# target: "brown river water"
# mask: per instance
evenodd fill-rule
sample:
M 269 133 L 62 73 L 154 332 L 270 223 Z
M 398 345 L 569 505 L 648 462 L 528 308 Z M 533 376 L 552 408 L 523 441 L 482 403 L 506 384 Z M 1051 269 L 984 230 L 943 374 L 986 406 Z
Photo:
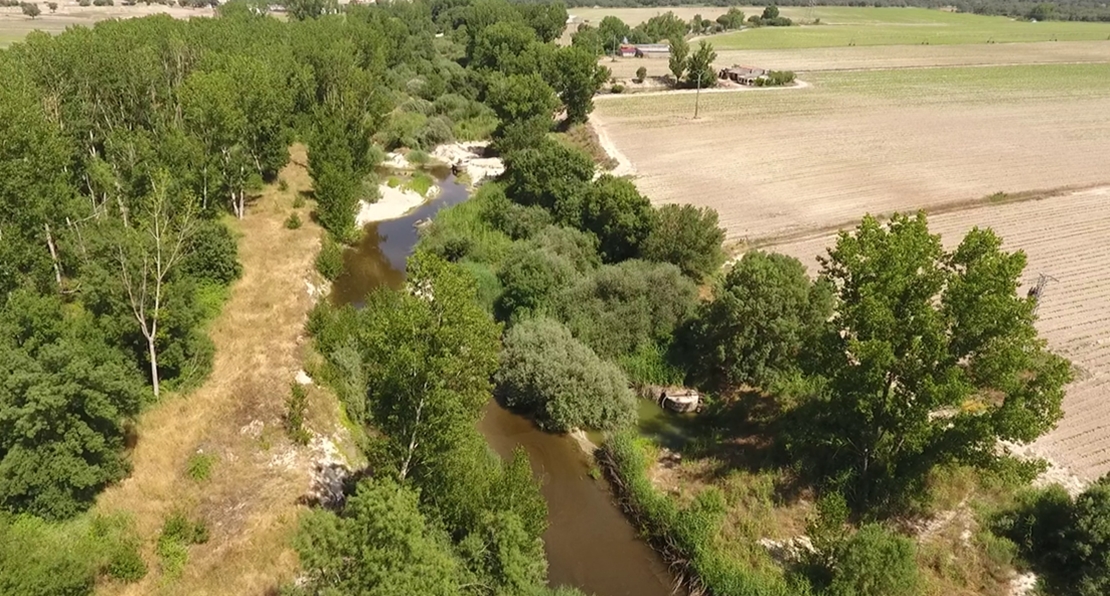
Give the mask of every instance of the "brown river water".
M 478 427 L 495 452 L 506 458 L 518 446 L 524 447 L 548 505 L 548 528 L 544 536 L 551 585 L 572 585 L 593 596 L 666 596 L 672 594 L 673 579 L 661 558 L 639 538 L 635 530 L 615 504 L 605 482 L 590 478 L 588 457 L 570 437 L 542 432 L 528 419 L 507 410 L 491 400 Z M 442 190 L 436 198 L 402 218 L 366 225 L 361 243 L 344 253 L 345 271 L 333 284 L 331 298 L 334 303 L 360 305 L 369 291 L 383 285 L 398 288 L 403 281 L 405 260 L 412 252 L 418 237 L 415 222 L 434 216 L 440 209 L 465 201 L 469 193 L 451 177 L 442 175 L 438 183 Z M 652 420 L 658 419 L 658 408 L 648 403 L 641 419 Z

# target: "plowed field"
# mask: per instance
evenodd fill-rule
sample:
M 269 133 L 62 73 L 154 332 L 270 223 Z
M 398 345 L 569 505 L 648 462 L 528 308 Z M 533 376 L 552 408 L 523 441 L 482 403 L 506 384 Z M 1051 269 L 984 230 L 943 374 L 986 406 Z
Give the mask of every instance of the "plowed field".
M 1110 282 L 1107 265 L 1110 243 L 1110 188 L 1102 188 L 1036 201 L 985 206 L 930 217 L 930 230 L 941 235 L 947 246 L 955 245 L 972 226 L 991 227 L 1002 237 L 1008 250 L 1023 249 L 1029 258 L 1022 293 L 1035 283 L 1040 272 L 1057 278 L 1045 287 L 1038 313 L 1038 328 L 1053 350 L 1071 359 L 1076 368 L 1076 378 L 1068 388 L 1064 403 L 1065 416 L 1056 429 L 1032 444 L 1033 449 L 1088 481 L 1110 472 Z M 816 266 L 815 257 L 833 243 L 835 237 L 827 235 L 775 246 L 770 249 L 797 257 L 813 270 Z
M 688 203 L 717 208 L 730 239 L 775 237 L 857 221 L 862 214 L 921 208 L 937 209 L 997 193 L 1110 183 L 1110 64 L 1086 65 L 915 69 L 884 71 L 812 73 L 809 88 L 701 94 L 699 120 L 693 120 L 694 94 L 616 97 L 596 102 L 595 124 L 632 164 L 639 188 L 654 201 Z

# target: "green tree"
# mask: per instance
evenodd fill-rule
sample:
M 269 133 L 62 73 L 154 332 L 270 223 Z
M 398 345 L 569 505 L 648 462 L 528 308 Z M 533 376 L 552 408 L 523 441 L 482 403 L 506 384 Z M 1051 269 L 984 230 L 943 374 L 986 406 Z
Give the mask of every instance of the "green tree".
M 525 21 L 536 33 L 543 42 L 548 43 L 553 42 L 561 36 L 566 27 L 568 16 L 566 5 L 561 1 L 523 4 L 517 6 Z
M 831 287 L 826 283 L 812 283 L 799 260 L 784 255 L 756 251 L 747 253 L 729 272 L 714 294 L 714 300 L 701 305 L 697 315 L 686 332 L 687 352 L 690 356 L 689 370 L 698 385 L 723 392 L 742 384 L 768 389 L 774 380 L 800 372 L 799 357 L 819 336 L 832 308 Z
M 687 85 L 704 88 L 716 86 L 716 74 L 713 68 L 713 62 L 718 57 L 712 45 L 702 40 L 699 44 L 697 49 L 687 60 Z
M 744 13 L 738 8 L 732 7 L 724 14 L 716 18 L 716 22 L 722 26 L 725 30 L 736 30 L 742 28 L 745 18 Z
M 37 3 L 25 3 L 20 4 L 21 11 L 24 15 L 34 19 L 41 14 L 41 10 Z
M 617 52 L 621 43 L 632 34 L 631 28 L 619 18 L 611 15 L 603 18 L 599 24 L 598 29 L 599 36 L 603 45 L 604 53 L 609 54 Z
M 655 227 L 656 214 L 648 199 L 641 194 L 629 180 L 603 175 L 595 181 L 586 195 L 582 211 L 582 228 L 598 237 L 600 254 L 605 262 L 614 263 L 638 256 L 642 244 Z
M 1001 239 L 990 230 L 972 229 L 954 251 L 945 252 L 938 236 L 929 234 L 925 214 L 896 216 L 885 226 L 869 215 L 853 233 L 841 232 L 835 247 L 821 261 L 821 277 L 834 285 L 838 299 L 828 336 L 819 344 L 820 371 L 831 381 L 829 395 L 812 403 L 812 421 L 798 430 L 797 446 L 808 448 L 821 464 L 820 476 L 839 478 L 853 504 L 898 505 L 918 491 L 933 466 L 951 460 L 981 465 L 994 460 L 997 440 L 1028 442 L 1050 429 L 1062 415 L 1063 387 L 1070 378 L 1069 362 L 1048 351 L 1034 328 L 1033 299 L 1017 296 L 1019 280 L 1025 267 L 1025 254 L 1001 251 Z
M 581 222 L 582 202 L 595 171 L 595 166 L 591 158 L 582 151 L 545 138 L 533 147 L 512 153 L 505 157 L 505 192 L 511 200 L 525 206 L 538 205 L 552 212 L 561 223 L 577 225 Z
M 304 515 L 294 543 L 305 575 L 305 584 L 293 589 L 294 593 L 308 594 L 339 593 L 360 596 L 415 594 L 453 596 L 460 593 L 461 564 L 454 555 L 448 538 L 436 532 L 418 508 L 418 498 L 415 492 L 386 477 L 362 480 L 339 514 L 323 510 L 313 510 Z
M 777 6 L 772 4 L 765 7 L 761 17 L 764 20 L 771 20 L 779 18 L 779 10 Z
M 459 551 L 468 569 L 493 588 L 491 594 L 529 594 L 546 582 L 547 564 L 541 538 L 528 532 L 519 516 L 512 512 L 491 511 L 484 514 L 479 522 L 459 544 Z
M 558 306 L 557 318 L 565 323 L 575 336 L 605 359 L 614 360 L 624 356 L 669 345 L 675 330 L 693 314 L 697 304 L 697 286 L 675 266 L 665 263 L 655 263 L 633 259 L 614 265 L 605 265 L 582 278 L 553 303 Z
M 284 0 L 284 5 L 287 13 L 291 19 L 297 20 L 316 19 L 324 15 L 335 14 L 339 13 L 339 7 L 336 0 Z
M 65 316 L 58 298 L 36 296 L 24 290 L 12 294 L 0 315 L 0 420 L 0 508 L 17 513 L 26 512 L 49 519 L 68 518 L 90 506 L 99 489 L 123 478 L 130 469 L 123 454 L 125 423 L 137 414 L 142 400 L 142 385 L 137 370 L 120 351 L 106 344 L 89 316 L 81 313 Z
M 910 539 L 892 534 L 881 526 L 868 523 L 846 541 L 834 565 L 831 583 L 828 592 L 831 596 L 914 596 L 921 591 L 921 582 L 915 558 L 915 546 Z
M 497 115 L 500 121 L 492 136 L 496 148 L 503 153 L 509 153 L 539 144 L 552 126 L 552 120 L 558 101 L 554 91 L 544 78 L 537 72 L 526 75 L 515 75 L 507 76 L 495 75 L 491 79 L 487 102 Z
M 593 97 L 609 78 L 611 74 L 608 68 L 599 65 L 595 55 L 584 49 L 573 47 L 559 49 L 556 54 L 554 87 L 566 110 L 566 122 L 572 124 L 585 122 L 593 108 Z
M 710 208 L 698 208 L 691 205 L 668 204 L 658 210 L 655 225 L 642 244 L 641 252 L 644 259 L 672 263 L 680 268 L 682 272 L 696 281 L 701 281 L 710 277 L 719 269 L 724 260 L 722 246 L 725 236 L 724 230 L 719 226 L 717 212 Z
M 688 65 L 689 45 L 687 41 L 682 37 L 670 38 L 669 45 L 670 50 L 669 63 L 669 68 L 675 79 L 675 84 L 680 85 Z
M 46 3 L 49 9 L 52 14 L 56 12 L 58 6 L 57 2 L 48 2 Z
M 367 328 L 361 332 L 364 343 L 362 350 L 370 385 L 366 398 L 377 427 L 387 435 L 385 450 L 389 462 L 396 466 L 401 479 L 424 473 L 424 465 L 451 448 L 455 435 L 476 423 L 490 392 L 489 379 L 497 365 L 499 327 L 477 303 L 473 279 L 458 267 L 431 255 L 419 253 L 408 262 L 408 292 L 380 290 L 368 298 L 363 319 Z
M 1050 3 L 1039 3 L 1030 9 L 1026 16 L 1029 20 L 1043 21 L 1052 19 L 1056 10 L 1056 6 Z
M 572 35 L 572 47 L 577 47 L 587 51 L 596 57 L 603 55 L 605 51 L 603 40 L 598 29 L 590 26 L 584 26 Z
M 577 277 L 577 273 L 573 264 L 566 258 L 545 250 L 527 248 L 512 253 L 502 266 L 497 276 L 504 290 L 496 301 L 495 310 L 503 321 L 516 321 L 529 316 L 548 312 L 552 300 Z
M 631 424 L 635 415 L 635 397 L 628 388 L 628 381 L 616 366 L 600 359 L 592 350 L 575 339 L 567 328 L 555 321 L 541 318 L 528 320 L 516 325 L 506 334 L 500 367 L 495 378 L 499 393 L 508 406 L 523 409 L 533 414 L 541 426 L 556 431 L 565 431 L 576 428 L 611 429 Z

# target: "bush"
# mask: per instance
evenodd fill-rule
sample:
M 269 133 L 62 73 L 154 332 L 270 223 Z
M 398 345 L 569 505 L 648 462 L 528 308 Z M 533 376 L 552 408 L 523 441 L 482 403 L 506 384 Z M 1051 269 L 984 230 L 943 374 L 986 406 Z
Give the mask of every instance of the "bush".
M 187 562 L 189 545 L 200 544 L 208 541 L 208 529 L 202 521 L 193 522 L 180 511 L 175 511 L 168 516 L 165 521 L 156 545 L 156 551 L 161 561 L 164 576 L 173 577 L 179 576 Z
M 498 274 L 498 279 L 503 289 L 495 305 L 495 312 L 501 320 L 515 322 L 529 316 L 548 314 L 552 306 L 551 301 L 575 280 L 577 274 L 574 265 L 568 260 L 554 253 L 529 247 L 522 247 L 512 252 L 502 266 Z
M 1110 478 L 1108 474 L 1072 500 L 1063 488 L 1057 485 L 1020 494 L 1016 507 L 999 515 L 992 522 L 992 531 L 1008 538 L 1017 544 L 1018 551 L 1035 569 L 1054 593 L 1082 596 L 1100 596 L 1110 592 Z
M 343 247 L 329 236 L 325 236 L 322 245 L 321 249 L 315 260 L 315 266 L 318 272 L 326 279 L 330 281 L 337 279 L 344 269 L 343 251 Z
M 278 190 L 281 192 L 286 192 L 289 190 L 289 186 L 287 180 L 281 177 L 278 181 Z
M 201 223 L 190 241 L 192 245 L 188 256 L 183 263 L 183 268 L 191 277 L 227 285 L 240 277 L 242 269 L 237 257 L 237 243 L 228 228 L 218 221 L 207 220 Z
M 582 278 L 556 300 L 558 318 L 565 323 L 576 337 L 606 359 L 615 359 L 635 352 L 647 345 L 667 345 L 675 329 L 693 313 L 697 303 L 697 287 L 673 265 L 634 260 L 614 265 L 604 266 Z
M 511 239 L 484 219 L 483 214 L 487 213 L 491 202 L 496 202 L 503 193 L 498 184 L 484 184 L 470 200 L 442 211 L 436 217 L 433 225 L 426 229 L 419 243 L 419 248 L 438 255 L 453 262 L 469 260 L 497 267 L 506 256 L 514 243 Z
M 832 596 L 913 596 L 919 593 L 921 584 L 915 558 L 915 545 L 910 539 L 892 534 L 881 526 L 874 524 L 867 524 L 847 540 L 839 557 L 835 562 L 828 594 Z
M 614 263 L 634 258 L 640 254 L 641 245 L 656 225 L 656 214 L 648 199 L 641 194 L 629 180 L 602 174 L 591 186 L 585 197 L 581 213 L 581 229 L 591 232 L 598 238 L 599 252 L 605 262 Z
M 195 481 L 200 482 L 207 480 L 210 476 L 217 459 L 215 455 L 198 452 L 189 457 L 187 464 L 187 475 Z
M 294 199 L 292 206 L 295 209 L 299 209 L 304 207 L 306 203 L 304 195 L 302 193 L 298 192 Z
M 642 66 L 637 69 L 636 74 L 636 78 L 637 82 L 641 83 L 645 81 L 647 75 L 647 71 L 646 67 Z
M 550 430 L 565 431 L 575 428 L 610 429 L 626 426 L 635 420 L 636 404 L 625 377 L 616 366 L 602 360 L 590 349 L 576 340 L 563 325 L 548 319 L 534 319 L 517 324 L 506 334 L 500 367 L 495 376 L 499 394 L 508 406 L 523 409 L 534 415 L 541 426 Z
M 304 427 L 304 422 L 307 405 L 307 391 L 303 385 L 295 381 L 291 384 L 291 393 L 286 403 L 285 428 L 291 440 L 300 445 L 307 445 L 311 437 L 310 432 Z
M 293 212 L 284 222 L 284 228 L 292 230 L 299 229 L 302 225 L 302 220 L 296 212 Z
M 114 6 L 113 0 L 93 0 L 93 5 L 98 7 L 109 6 Z
M 668 204 L 657 211 L 656 223 L 643 242 L 642 255 L 645 259 L 671 263 L 679 267 L 683 273 L 696 281 L 702 281 L 717 272 L 724 261 L 722 246 L 726 233 L 718 224 L 718 213 L 710 208 L 698 208 L 691 205 Z
M 78 2 L 79 6 L 83 7 L 87 7 L 91 5 L 91 1 L 89 0 L 78 0 Z
M 625 89 L 624 84 L 616 83 L 611 85 L 610 89 L 611 93 L 615 94 L 619 94 L 623 93 Z

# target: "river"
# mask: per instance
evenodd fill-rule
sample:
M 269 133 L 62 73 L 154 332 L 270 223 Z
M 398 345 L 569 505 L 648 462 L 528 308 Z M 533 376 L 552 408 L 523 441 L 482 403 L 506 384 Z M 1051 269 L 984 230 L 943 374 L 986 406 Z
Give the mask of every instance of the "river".
M 673 579 L 661 558 L 641 540 L 632 526 L 614 503 L 604 481 L 591 478 L 588 458 L 570 437 L 542 432 L 528 419 L 510 412 L 491 400 L 478 427 L 494 451 L 506 458 L 518 446 L 524 447 L 548 505 L 548 526 L 544 538 L 549 567 L 549 582 L 553 585 L 572 585 L 594 596 L 670 596 Z M 361 305 L 368 291 L 381 286 L 399 287 L 403 281 L 405 260 L 413 251 L 418 235 L 415 223 L 434 216 L 439 210 L 466 200 L 469 192 L 451 176 L 439 172 L 440 195 L 403 218 L 368 224 L 360 244 L 344 253 L 345 272 L 333 283 L 331 297 L 333 303 Z

